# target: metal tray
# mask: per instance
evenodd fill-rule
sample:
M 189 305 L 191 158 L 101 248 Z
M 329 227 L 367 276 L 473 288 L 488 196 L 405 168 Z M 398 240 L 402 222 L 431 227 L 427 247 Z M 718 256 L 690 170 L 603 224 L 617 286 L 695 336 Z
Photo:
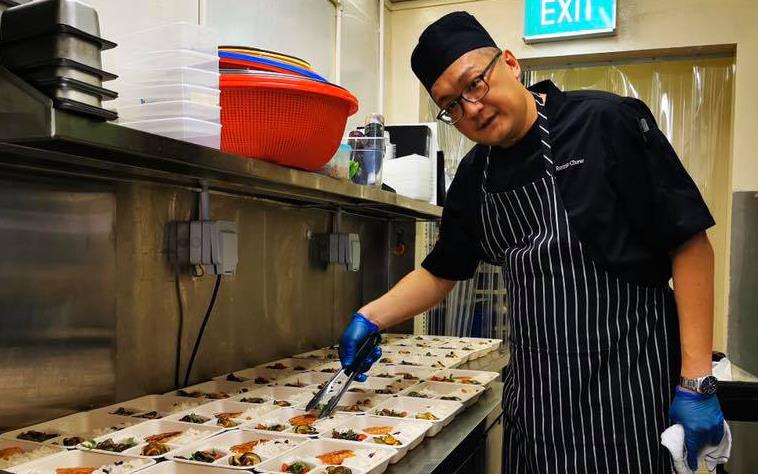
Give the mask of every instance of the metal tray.
M 102 87 L 103 82 L 112 80 L 118 77 L 114 74 L 73 61 L 66 59 L 54 59 L 34 65 L 16 71 L 17 74 L 28 81 L 36 82 L 50 80 L 60 77 L 75 80 L 97 87 Z
M 98 15 L 95 9 L 83 2 L 76 0 L 38 0 L 33 2 L 11 8 L 3 16 L 0 29 L 3 41 L 8 41 L 64 31 L 71 31 L 96 42 L 102 41 L 102 49 L 109 49 L 116 46 L 111 42 L 100 39 L 100 32 Z
M 55 79 L 36 82 L 36 85 L 50 96 L 56 99 L 64 99 L 76 101 L 85 104 L 96 107 L 100 107 L 102 101 L 111 100 L 117 98 L 117 93 L 110 90 L 93 86 L 76 80 L 63 78 L 55 78 Z
M 98 44 L 71 33 L 57 33 L 27 39 L 0 43 L 0 55 L 4 64 L 11 70 L 16 70 L 30 67 L 41 62 L 59 59 L 68 59 L 96 69 L 102 69 L 101 49 Z
M 78 102 L 66 99 L 55 99 L 53 100 L 55 108 L 89 116 L 89 117 L 107 121 L 115 120 L 119 117 L 117 113 L 100 107 L 92 106 Z

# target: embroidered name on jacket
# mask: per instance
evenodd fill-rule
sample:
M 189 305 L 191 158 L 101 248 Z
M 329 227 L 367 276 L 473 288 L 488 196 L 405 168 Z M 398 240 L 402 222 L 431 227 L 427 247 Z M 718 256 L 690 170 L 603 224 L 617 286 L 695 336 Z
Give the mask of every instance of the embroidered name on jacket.
M 580 165 L 584 163 L 584 159 L 578 159 L 574 160 L 571 160 L 563 164 L 555 166 L 556 171 L 563 171 L 570 167 Z

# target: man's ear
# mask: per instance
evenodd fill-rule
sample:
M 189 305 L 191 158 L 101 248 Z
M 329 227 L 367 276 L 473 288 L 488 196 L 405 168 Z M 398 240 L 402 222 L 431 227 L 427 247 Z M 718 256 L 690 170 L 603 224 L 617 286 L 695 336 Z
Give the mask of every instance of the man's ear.
M 510 70 L 513 76 L 518 80 L 521 76 L 521 72 L 522 72 L 520 64 L 518 60 L 510 50 L 504 49 L 502 56 L 504 61 Z

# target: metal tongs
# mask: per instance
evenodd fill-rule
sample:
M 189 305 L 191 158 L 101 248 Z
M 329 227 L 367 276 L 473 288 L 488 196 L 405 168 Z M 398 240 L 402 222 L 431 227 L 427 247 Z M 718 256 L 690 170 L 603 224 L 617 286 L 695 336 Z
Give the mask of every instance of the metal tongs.
M 320 411 L 319 418 L 325 418 L 330 416 L 335 410 L 339 401 L 354 380 L 358 373 L 358 371 L 373 351 L 375 347 L 379 345 L 381 341 L 381 334 L 375 333 L 368 338 L 363 343 L 358 350 L 352 364 L 348 368 L 343 367 L 336 373 L 332 377 L 316 394 L 306 407 L 306 411 L 310 411 L 318 409 L 321 401 L 324 396 L 331 392 L 335 384 L 341 384 L 337 380 L 342 374 L 349 376 L 337 394 L 333 396 Z

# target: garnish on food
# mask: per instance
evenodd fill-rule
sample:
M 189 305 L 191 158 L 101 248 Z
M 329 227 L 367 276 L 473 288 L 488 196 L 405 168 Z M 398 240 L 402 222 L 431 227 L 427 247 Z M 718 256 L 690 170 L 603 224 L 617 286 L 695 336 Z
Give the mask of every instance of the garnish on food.
M 241 399 L 241 402 L 259 404 L 265 403 L 265 399 L 264 399 L 260 397 L 246 397 Z
M 387 435 L 375 437 L 373 439 L 375 443 L 380 444 L 388 445 L 390 446 L 394 446 L 402 444 L 399 440 L 390 434 Z
M 415 418 L 417 419 L 433 421 L 438 420 L 439 419 L 435 415 L 430 412 L 424 412 L 416 414 Z
M 57 433 L 49 433 L 32 430 L 23 432 L 17 435 L 17 439 L 32 441 L 37 442 L 43 442 L 56 437 L 59 436 Z
M 291 464 L 283 463 L 280 467 L 280 472 L 290 473 L 295 474 L 304 474 L 310 471 L 314 467 L 302 461 L 297 461 Z
M 403 411 L 402 412 L 398 412 L 394 410 L 385 408 L 377 412 L 377 415 L 381 416 L 400 417 L 405 417 L 407 416 L 407 412 Z
M 353 441 L 362 441 L 368 437 L 366 435 L 357 433 L 351 429 L 346 430 L 348 431 L 341 432 L 333 428 L 332 433 L 332 438 Z
M 196 413 L 191 413 L 186 415 L 179 419 L 178 421 L 198 424 L 202 424 L 210 420 L 210 418 L 195 414 Z
M 235 382 L 243 382 L 247 380 L 247 379 L 240 377 L 233 373 L 231 373 L 226 376 L 226 380 L 228 381 Z
M 229 459 L 229 464 L 233 466 L 253 466 L 261 462 L 261 458 L 256 454 L 252 452 L 245 452 L 241 454 L 233 454 Z

